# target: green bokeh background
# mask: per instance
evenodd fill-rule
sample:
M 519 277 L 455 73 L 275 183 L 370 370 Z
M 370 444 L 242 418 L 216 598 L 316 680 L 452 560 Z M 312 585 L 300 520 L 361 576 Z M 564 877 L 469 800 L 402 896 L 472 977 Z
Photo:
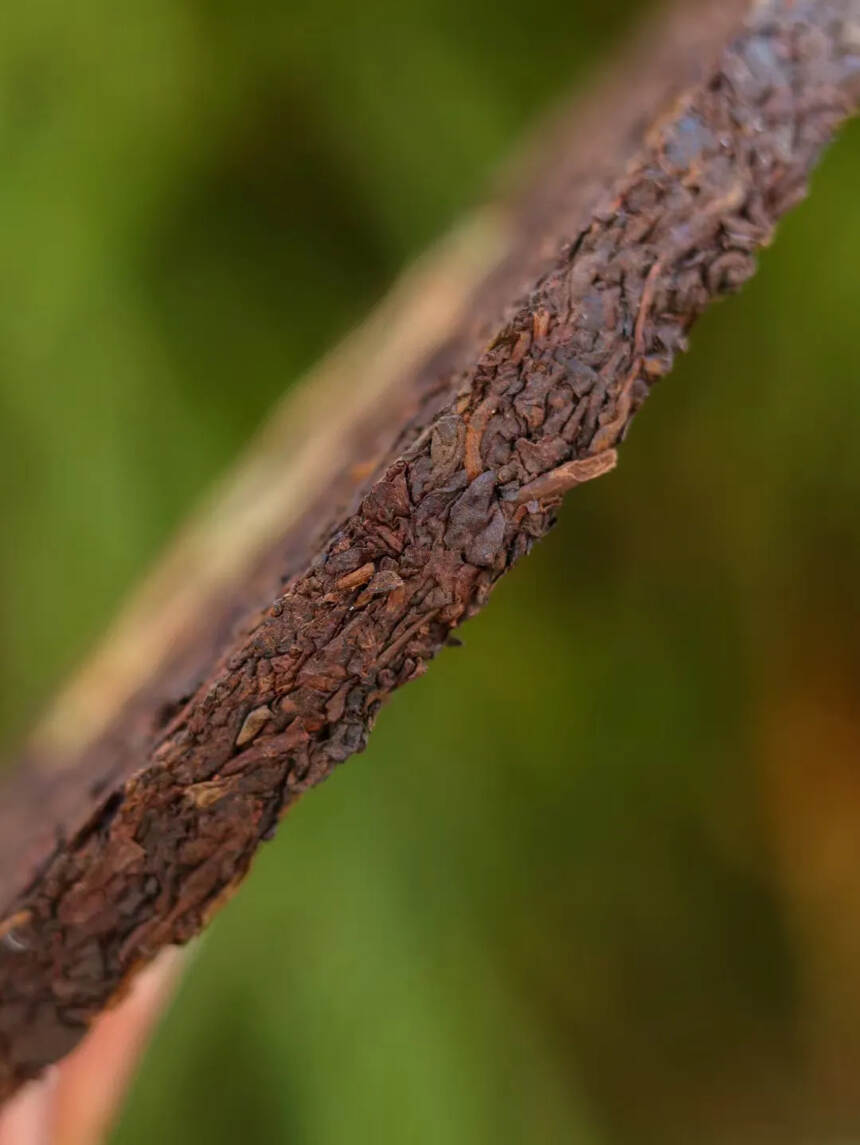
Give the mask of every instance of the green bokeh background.
M 617 1145 L 860 1141 L 860 402 L 857 347 L 860 300 L 860 128 L 849 128 L 816 175 L 813 198 L 787 221 L 753 284 L 700 323 L 691 352 L 638 418 L 617 472 L 571 497 L 558 529 L 498 590 L 492 608 L 382 715 L 369 748 L 293 812 L 242 892 L 212 927 L 146 1060 L 112 1142 L 469 1145 L 482 1142 Z M 29 0 L 0 13 L 0 501 L 2 513 L 0 719 L 10 743 L 94 642 L 131 584 L 286 388 L 379 298 L 398 270 L 487 191 L 498 165 L 544 106 L 587 75 L 644 5 L 550 0 L 539 6 L 481 0 L 293 0 L 76 0 Z

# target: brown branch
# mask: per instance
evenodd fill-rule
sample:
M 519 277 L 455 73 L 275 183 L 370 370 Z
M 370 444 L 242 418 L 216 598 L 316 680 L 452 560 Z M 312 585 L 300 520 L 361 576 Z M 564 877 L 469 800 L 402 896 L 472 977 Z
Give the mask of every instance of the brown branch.
M 558 119 L 532 154 L 533 182 L 514 200 L 486 210 L 402 284 L 382 309 L 279 415 L 204 519 L 183 538 L 98 657 L 39 730 L 7 788 L 0 816 L 0 1097 L 68 1051 L 134 972 L 166 944 L 188 941 L 242 878 L 259 843 L 298 797 L 364 744 L 380 705 L 397 686 L 420 674 L 456 626 L 483 606 L 495 582 L 547 531 L 564 491 L 611 469 L 627 427 L 655 381 L 669 370 L 692 322 L 712 300 L 746 281 L 779 216 L 802 196 L 810 168 L 858 99 L 859 0 L 733 0 L 683 8 L 592 94 L 590 104 Z

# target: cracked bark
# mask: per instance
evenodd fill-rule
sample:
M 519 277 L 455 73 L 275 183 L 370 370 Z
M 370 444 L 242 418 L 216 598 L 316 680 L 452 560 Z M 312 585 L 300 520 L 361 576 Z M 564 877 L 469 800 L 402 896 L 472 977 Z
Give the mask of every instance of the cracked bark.
M 192 938 L 245 874 L 258 845 L 297 798 L 363 745 L 380 706 L 397 686 L 421 674 L 455 627 L 483 606 L 497 580 L 549 529 L 564 492 L 611 469 L 628 425 L 654 383 L 668 371 L 694 320 L 711 301 L 745 282 L 780 216 L 803 196 L 812 165 L 860 96 L 860 0 L 734 0 L 684 6 L 651 31 L 588 98 L 554 121 L 530 152 L 530 181 L 507 200 L 487 208 L 409 275 L 381 309 L 279 414 L 202 519 L 178 543 L 96 659 L 50 713 L 5 786 L 0 822 L 0 1099 L 73 1048 L 93 1018 L 162 946 Z

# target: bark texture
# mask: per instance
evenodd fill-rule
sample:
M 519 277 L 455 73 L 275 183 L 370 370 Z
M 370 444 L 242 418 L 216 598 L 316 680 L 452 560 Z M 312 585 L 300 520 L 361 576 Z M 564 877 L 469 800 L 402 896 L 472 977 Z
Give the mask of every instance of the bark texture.
M 421 674 L 456 626 L 483 607 L 496 581 L 549 529 L 564 492 L 611 469 L 631 419 L 685 344 L 690 325 L 712 300 L 745 282 L 780 216 L 803 196 L 811 168 L 860 95 L 860 0 L 732 0 L 678 11 L 578 108 L 557 118 L 531 154 L 532 180 L 515 198 L 489 209 L 411 280 L 275 425 L 203 524 L 190 532 L 114 643 L 48 719 L 5 788 L 0 823 L 0 1098 L 73 1048 L 93 1018 L 162 946 L 190 939 L 246 873 L 256 848 L 300 795 L 363 746 L 380 706 L 397 686 Z

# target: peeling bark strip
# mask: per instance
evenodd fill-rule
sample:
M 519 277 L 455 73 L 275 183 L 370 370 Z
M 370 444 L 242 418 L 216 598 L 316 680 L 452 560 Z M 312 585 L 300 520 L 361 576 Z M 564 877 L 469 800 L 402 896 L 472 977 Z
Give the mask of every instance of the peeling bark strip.
M 555 135 L 540 178 L 518 209 L 506 256 L 474 294 L 476 321 L 467 321 L 400 386 L 413 403 L 408 413 L 398 398 L 388 409 L 387 451 L 366 475 L 352 465 L 355 504 L 329 519 L 323 538 L 311 545 L 306 532 L 272 539 L 239 603 L 202 609 L 199 628 L 218 630 L 223 652 L 199 635 L 194 655 L 177 655 L 168 688 L 148 680 L 104 732 L 62 765 L 77 785 L 77 801 L 48 808 L 61 828 L 41 854 L 27 852 L 24 842 L 37 820 L 38 802 L 28 811 L 24 792 L 62 786 L 58 762 L 37 759 L 12 783 L 3 812 L 5 900 L 0 922 L 0 1097 L 68 1052 L 135 971 L 166 944 L 187 942 L 247 871 L 255 849 L 298 796 L 363 746 L 382 703 L 396 687 L 420 674 L 456 626 L 483 606 L 495 582 L 548 530 L 564 491 L 611 469 L 626 429 L 655 381 L 669 370 L 693 320 L 715 297 L 739 287 L 754 271 L 754 251 L 769 242 L 777 218 L 803 196 L 807 174 L 841 121 L 857 106 L 860 69 L 860 0 L 738 0 L 698 14 L 710 42 L 677 47 L 662 88 L 621 75 L 628 106 L 622 140 L 597 170 L 600 194 L 591 194 Z M 649 119 L 630 134 L 645 94 Z M 226 639 L 241 610 L 252 619 Z M 89 797 L 80 791 L 85 774 L 97 780 Z M 261 596 L 269 604 L 255 614 L 250 605 Z M 351 461 L 368 457 L 366 439 Z

